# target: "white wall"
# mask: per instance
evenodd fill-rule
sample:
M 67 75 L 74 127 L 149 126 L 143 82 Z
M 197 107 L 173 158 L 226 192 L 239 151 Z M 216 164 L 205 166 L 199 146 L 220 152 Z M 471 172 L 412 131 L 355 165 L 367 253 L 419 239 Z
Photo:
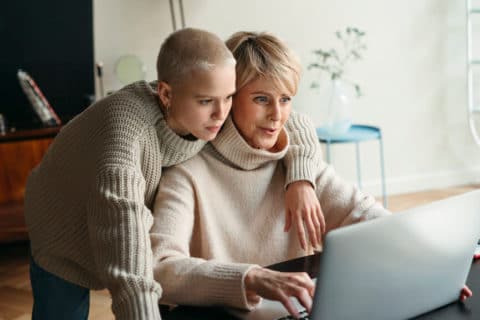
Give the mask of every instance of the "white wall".
M 261 1 L 183 0 L 187 25 L 209 30 L 224 38 L 239 30 L 270 31 L 283 39 L 298 53 L 305 67 L 313 60 L 312 49 L 328 48 L 335 44 L 334 32 L 347 26 L 355 26 L 366 31 L 367 50 L 364 59 L 352 65 L 349 76 L 361 84 L 365 95 L 354 104 L 354 122 L 372 124 L 382 128 L 384 138 L 387 185 L 390 194 L 480 182 L 480 148 L 476 146 L 470 135 L 467 123 L 465 59 L 465 1 L 437 0 L 416 0 L 396 1 L 374 0 L 301 1 L 279 0 Z M 116 58 L 124 54 L 135 53 L 146 63 L 148 79 L 155 79 L 155 58 L 161 42 L 172 30 L 168 0 L 96 0 L 94 4 L 95 14 L 95 59 L 104 61 L 106 89 L 117 89 L 120 85 L 112 73 Z M 362 144 L 362 172 L 365 190 L 380 195 L 379 157 L 375 141 Z M 317 124 L 321 122 L 322 102 L 318 93 L 309 88 L 314 73 L 305 71 L 295 103 L 296 110 L 309 113 Z M 356 182 L 354 145 L 335 145 L 333 149 L 333 161 L 338 172 L 348 180 Z

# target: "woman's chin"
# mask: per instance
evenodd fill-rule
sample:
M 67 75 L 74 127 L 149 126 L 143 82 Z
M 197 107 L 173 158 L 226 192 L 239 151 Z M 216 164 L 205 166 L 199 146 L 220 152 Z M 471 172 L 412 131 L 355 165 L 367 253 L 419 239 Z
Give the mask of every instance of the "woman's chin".
M 211 141 L 215 139 L 218 134 L 218 132 L 214 132 L 206 131 L 207 132 L 202 132 L 199 134 L 194 134 L 194 136 L 198 139 L 205 141 Z
M 265 150 L 267 150 L 267 151 L 275 147 L 275 143 L 265 142 L 259 142 L 261 143 L 256 143 L 255 146 L 252 146 L 256 149 Z

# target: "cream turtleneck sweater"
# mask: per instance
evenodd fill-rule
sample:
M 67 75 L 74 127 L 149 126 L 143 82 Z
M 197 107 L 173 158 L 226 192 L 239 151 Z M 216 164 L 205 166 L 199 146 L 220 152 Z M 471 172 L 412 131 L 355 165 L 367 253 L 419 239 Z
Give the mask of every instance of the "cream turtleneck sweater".
M 244 277 L 253 266 L 271 264 L 307 254 L 300 247 L 295 231 L 284 233 L 284 185 L 286 177 L 285 169 L 279 160 L 285 157 L 289 142 L 288 135 L 284 132 L 286 142 L 282 150 L 275 153 L 254 149 L 247 144 L 229 118 L 215 140 L 209 144 L 195 157 L 184 163 L 169 169 L 164 173 L 154 205 L 154 223 L 150 233 L 154 255 L 154 276 L 162 285 L 163 290 L 162 302 L 173 304 L 204 305 L 222 305 L 249 309 L 253 307 L 247 300 L 244 287 Z M 328 230 L 367 219 L 390 214 L 377 203 L 373 197 L 364 195 L 353 186 L 342 181 L 325 162 L 318 161 L 315 172 L 316 191 L 324 213 Z
M 155 194 L 162 174 L 162 168 L 183 162 L 199 152 L 205 144 L 204 140 L 189 141 L 175 134 L 167 125 L 159 106 L 155 83 L 141 81 L 128 86 L 94 104 L 62 128 L 39 166 L 32 171 L 27 183 L 25 198 L 25 215 L 30 237 L 32 254 L 36 263 L 46 270 L 66 280 L 91 289 L 108 288 L 112 296 L 112 308 L 117 319 L 159 319 L 158 302 L 162 292 L 159 284 L 154 280 L 151 247 L 148 233 L 153 222 L 151 211 Z M 315 163 L 320 155 L 316 136 L 310 132 L 306 134 L 304 127 L 308 120 L 298 115 L 297 119 L 289 122 L 289 129 L 297 139 L 298 144 L 289 148 L 285 163 L 289 173 L 288 182 L 307 179 L 313 182 Z

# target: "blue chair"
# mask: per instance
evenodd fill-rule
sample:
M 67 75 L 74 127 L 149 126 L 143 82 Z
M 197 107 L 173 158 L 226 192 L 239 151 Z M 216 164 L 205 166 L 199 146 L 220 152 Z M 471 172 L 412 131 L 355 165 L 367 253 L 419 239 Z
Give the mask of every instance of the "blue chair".
M 373 126 L 354 124 L 350 128 L 346 133 L 338 135 L 330 134 L 325 128 L 321 127 L 316 129 L 317 135 L 320 142 L 326 144 L 326 159 L 328 163 L 331 163 L 330 149 L 332 144 L 341 143 L 355 143 L 356 147 L 356 159 L 357 171 L 358 187 L 362 189 L 361 177 L 360 152 L 359 143 L 363 141 L 374 140 L 379 140 L 381 173 L 382 184 L 383 204 L 386 209 L 387 207 L 387 196 L 385 178 L 383 143 L 381 129 L 377 127 Z

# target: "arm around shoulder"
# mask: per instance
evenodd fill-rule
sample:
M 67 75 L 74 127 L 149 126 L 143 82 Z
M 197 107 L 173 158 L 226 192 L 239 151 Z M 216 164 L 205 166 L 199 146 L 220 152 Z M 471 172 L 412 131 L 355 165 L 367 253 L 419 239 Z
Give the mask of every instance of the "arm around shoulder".
M 321 162 L 321 149 L 314 125 L 307 116 L 293 111 L 285 125 L 285 128 L 289 136 L 290 143 L 288 151 L 284 159 L 284 164 L 287 170 L 285 185 L 286 186 L 292 182 L 302 180 L 307 180 L 315 187 L 315 177 L 319 163 Z

